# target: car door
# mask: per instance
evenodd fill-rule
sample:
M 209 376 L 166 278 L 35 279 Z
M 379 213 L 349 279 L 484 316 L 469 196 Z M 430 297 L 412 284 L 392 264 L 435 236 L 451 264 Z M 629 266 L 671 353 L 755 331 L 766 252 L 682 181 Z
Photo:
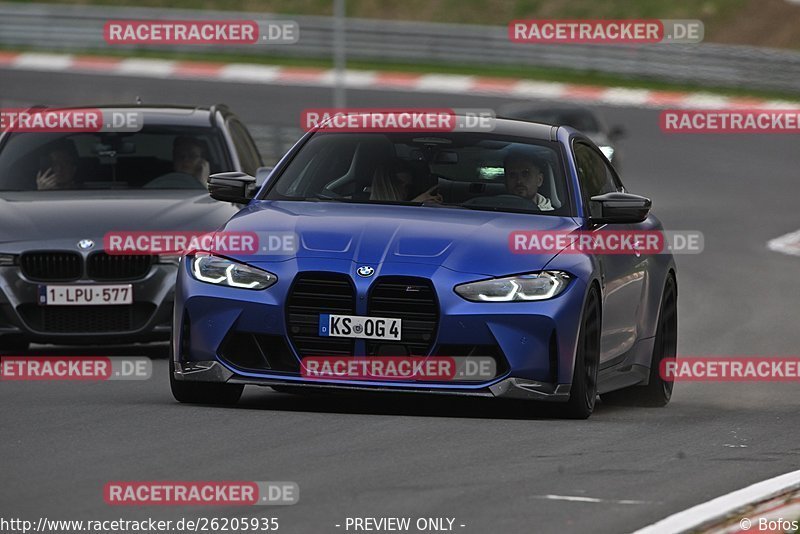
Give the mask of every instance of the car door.
M 645 286 L 646 258 L 638 253 L 628 254 L 597 254 L 597 258 L 601 274 L 602 300 L 601 365 L 613 363 L 632 348 L 637 338 L 637 320 L 643 292 Z M 573 143 L 573 152 L 585 206 L 589 207 L 591 197 L 611 192 L 624 190 L 616 173 L 595 146 L 584 140 L 575 139 Z M 643 224 L 589 224 L 584 230 L 592 232 L 623 231 L 643 230 Z

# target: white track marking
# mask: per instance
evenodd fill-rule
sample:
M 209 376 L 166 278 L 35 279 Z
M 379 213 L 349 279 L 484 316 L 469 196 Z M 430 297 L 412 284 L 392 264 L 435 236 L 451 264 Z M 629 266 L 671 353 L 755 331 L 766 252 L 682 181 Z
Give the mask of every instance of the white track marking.
M 623 504 L 627 505 L 638 504 L 653 504 L 652 502 L 635 500 L 623 500 L 603 499 L 590 497 L 557 495 L 547 494 L 549 495 L 535 496 L 535 498 L 550 500 L 557 500 L 573 502 L 598 503 L 613 504 Z
M 695 529 L 716 519 L 722 518 L 747 505 L 759 502 L 800 487 L 800 470 L 763 481 L 733 492 L 675 514 L 636 531 L 632 534 L 659 534 L 680 533 Z
M 790 255 L 800 256 L 800 230 L 799 230 L 770 240 L 767 244 L 768 249 L 774 251 Z

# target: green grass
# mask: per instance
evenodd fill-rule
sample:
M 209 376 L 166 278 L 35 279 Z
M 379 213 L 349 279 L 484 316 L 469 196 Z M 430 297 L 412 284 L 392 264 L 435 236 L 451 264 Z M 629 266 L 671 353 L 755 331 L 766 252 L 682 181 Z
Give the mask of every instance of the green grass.
M 346 0 L 347 16 L 355 17 L 503 25 L 515 18 L 699 18 L 707 22 L 728 17 L 744 5 L 744 0 L 513 0 Z M 151 7 L 164 7 L 265 12 L 304 15 L 332 15 L 333 0 L 172 0 L 168 2 L 163 0 L 46 0 L 50 3 Z M 30 0 L 13 0 L 24 3 Z
M 788 92 L 758 90 L 742 88 L 713 87 L 682 83 L 678 84 L 646 79 L 642 79 L 611 75 L 597 72 L 578 72 L 566 69 L 531 67 L 520 68 L 499 66 L 447 65 L 420 63 L 413 64 L 370 61 L 352 61 L 347 64 L 348 69 L 425 73 L 470 75 L 477 76 L 518 78 L 525 79 L 607 87 L 617 87 L 684 92 L 705 92 L 733 96 L 773 99 L 800 100 L 800 94 Z M 142 50 L 138 50 L 134 53 L 115 49 L 103 49 L 102 51 L 90 50 L 72 53 L 120 57 L 136 57 L 196 61 L 264 64 L 286 66 L 332 68 L 332 61 L 328 59 L 308 59 L 220 53 L 176 53 Z M 1 48 L 7 51 L 18 51 L 45 52 L 40 49 L 12 48 Z

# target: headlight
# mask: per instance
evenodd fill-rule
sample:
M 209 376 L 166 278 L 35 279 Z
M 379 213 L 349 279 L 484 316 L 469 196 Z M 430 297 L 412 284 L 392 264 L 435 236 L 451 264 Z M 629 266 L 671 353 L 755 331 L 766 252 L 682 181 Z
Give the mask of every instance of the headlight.
M 615 152 L 615 150 L 612 146 L 604 145 L 598 147 L 610 162 L 611 161 Z
M 181 255 L 159 255 L 157 261 L 158 264 L 175 265 L 175 266 L 180 265 Z
M 501 302 L 524 301 L 536 301 L 550 299 L 561 293 L 568 285 L 572 277 L 567 273 L 559 271 L 544 271 L 522 275 L 479 281 L 460 285 L 455 287 L 456 293 L 466 300 L 477 302 Z
M 191 259 L 191 272 L 194 278 L 199 281 L 212 284 L 244 289 L 261 290 L 271 286 L 277 282 L 277 276 L 269 272 L 213 255 L 204 254 L 195 256 Z
M 17 256 L 12 254 L 0 254 L 0 266 L 12 266 L 17 264 Z

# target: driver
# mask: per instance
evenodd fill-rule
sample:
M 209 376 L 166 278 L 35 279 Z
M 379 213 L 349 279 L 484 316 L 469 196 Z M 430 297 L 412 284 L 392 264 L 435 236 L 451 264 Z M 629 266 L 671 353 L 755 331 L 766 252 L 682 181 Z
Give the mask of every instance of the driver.
M 36 174 L 36 185 L 38 190 L 73 189 L 77 187 L 76 178 L 78 155 L 77 151 L 73 143 L 68 140 L 63 140 L 50 146 L 46 154 L 42 160 L 41 170 Z
M 511 152 L 504 158 L 504 169 L 505 183 L 508 193 L 516 195 L 532 201 L 540 211 L 550 211 L 554 210 L 549 199 L 537 192 L 543 181 L 543 170 L 546 169 L 546 164 L 535 156 L 521 150 Z

